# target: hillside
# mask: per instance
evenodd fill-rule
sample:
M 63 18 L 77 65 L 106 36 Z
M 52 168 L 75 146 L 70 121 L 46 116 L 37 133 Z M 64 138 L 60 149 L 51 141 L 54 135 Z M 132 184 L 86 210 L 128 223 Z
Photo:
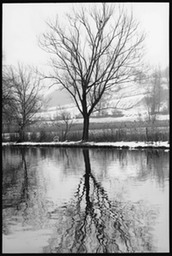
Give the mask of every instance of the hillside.
M 122 114 L 119 116 L 115 116 L 114 119 L 125 120 L 136 120 L 139 118 L 145 118 L 147 114 L 147 110 L 144 98 L 147 94 L 148 89 L 146 84 L 130 83 L 132 84 L 127 84 L 122 86 L 112 94 L 105 99 L 103 103 L 109 108 L 104 111 L 104 116 L 108 116 L 110 115 L 113 119 L 114 111 L 118 110 Z M 48 119 L 53 119 L 61 110 L 65 111 L 70 112 L 71 116 L 75 116 L 79 115 L 79 112 L 75 105 L 72 101 L 72 99 L 67 91 L 63 90 L 59 91 L 55 90 L 48 95 L 46 100 L 48 104 L 44 108 L 43 112 L 39 113 L 38 116 Z M 163 100 L 161 108 L 168 106 L 167 100 Z M 103 115 L 97 112 L 96 112 L 92 115 L 98 117 L 93 120 L 99 119 L 97 118 Z M 161 115 L 160 119 L 168 119 L 168 115 Z M 162 87 L 168 88 L 167 83 L 163 81 Z
M 61 105 L 59 106 L 61 106 L 72 103 L 72 100 L 68 92 L 65 91 L 67 90 L 60 90 L 54 89 L 54 90 L 47 94 L 46 99 L 45 97 L 46 102 L 47 102 L 45 106 L 47 109 Z

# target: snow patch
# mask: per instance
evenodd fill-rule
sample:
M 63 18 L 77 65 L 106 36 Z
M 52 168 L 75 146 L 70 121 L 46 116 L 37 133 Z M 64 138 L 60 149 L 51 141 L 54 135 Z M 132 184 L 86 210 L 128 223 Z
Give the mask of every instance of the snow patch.
M 136 141 L 126 142 L 122 141 L 118 142 L 91 142 L 73 141 L 67 141 L 63 142 L 23 142 L 19 143 L 13 142 L 4 142 L 3 141 L 2 146 L 58 146 L 67 146 L 86 147 L 105 147 L 124 148 L 132 149 L 135 148 L 147 148 L 151 147 L 156 148 L 170 148 L 169 142 L 168 141 L 148 142 L 134 142 Z

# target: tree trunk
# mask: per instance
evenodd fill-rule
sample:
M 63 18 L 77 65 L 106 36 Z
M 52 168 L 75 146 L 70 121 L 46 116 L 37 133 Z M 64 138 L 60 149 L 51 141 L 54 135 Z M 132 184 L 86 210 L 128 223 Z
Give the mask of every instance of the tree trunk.
M 83 153 L 85 166 L 85 183 L 86 199 L 86 214 L 87 212 L 87 215 L 90 210 L 92 206 L 90 199 L 90 178 L 91 168 L 89 156 L 89 152 L 88 149 L 83 149 Z
M 28 207 L 29 193 L 29 185 L 28 181 L 29 181 L 28 177 L 28 173 L 26 159 L 25 155 L 26 153 L 25 149 L 24 149 L 21 151 L 22 159 L 24 174 L 24 178 L 23 187 L 21 195 L 21 201 L 25 201 L 26 207 Z
M 89 137 L 89 115 L 87 114 L 85 115 L 84 116 L 83 130 L 82 141 L 88 141 Z
M 24 140 L 24 127 L 20 127 L 19 132 L 19 138 L 18 142 L 23 142 Z

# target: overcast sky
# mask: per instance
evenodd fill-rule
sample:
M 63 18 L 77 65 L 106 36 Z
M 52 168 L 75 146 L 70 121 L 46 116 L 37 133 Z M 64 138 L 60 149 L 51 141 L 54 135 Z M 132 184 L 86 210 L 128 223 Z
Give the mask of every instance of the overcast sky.
M 57 13 L 60 19 L 63 19 L 64 13 L 70 11 L 72 6 L 77 7 L 84 3 L 33 3 L 13 4 L 3 4 L 3 56 L 5 64 L 11 64 L 15 65 L 19 62 L 26 64 L 30 64 L 38 66 L 42 65 L 47 66 L 47 55 L 38 45 L 38 37 L 47 30 L 47 26 L 44 22 L 48 19 L 52 19 Z M 169 3 L 147 3 L 137 3 L 134 2 L 130 3 L 124 3 L 124 6 L 130 10 L 132 8 L 134 16 L 140 23 L 140 27 L 145 31 L 147 35 L 145 43 L 147 51 L 146 59 L 150 65 L 159 65 L 163 68 L 169 65 Z M 91 3 L 87 3 L 88 6 Z

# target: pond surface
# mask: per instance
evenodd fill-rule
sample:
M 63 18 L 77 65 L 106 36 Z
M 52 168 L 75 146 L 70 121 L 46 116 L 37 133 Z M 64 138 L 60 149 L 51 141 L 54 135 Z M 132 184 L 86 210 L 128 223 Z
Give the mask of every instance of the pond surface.
M 90 149 L 62 148 L 15 148 L 6 147 L 2 148 L 3 190 L 3 253 L 86 253 L 117 252 L 169 252 L 169 153 L 164 150 L 144 150 Z

